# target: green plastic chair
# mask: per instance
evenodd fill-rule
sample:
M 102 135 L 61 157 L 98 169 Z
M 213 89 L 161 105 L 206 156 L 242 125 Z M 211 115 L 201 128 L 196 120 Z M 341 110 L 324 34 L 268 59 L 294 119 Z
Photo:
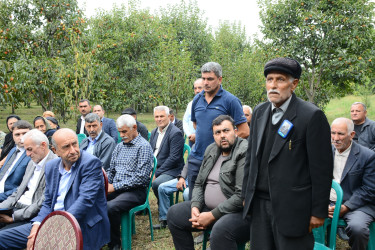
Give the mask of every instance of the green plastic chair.
M 173 205 L 178 203 L 180 190 L 178 190 L 175 192 L 176 194 L 175 200 L 174 197 L 174 193 L 172 193 L 169 198 L 170 202 L 170 206 L 174 206 Z M 186 151 L 188 152 L 188 156 L 190 155 L 191 149 L 189 145 L 185 144 L 184 145 L 183 152 L 183 156 L 185 155 Z
M 157 164 L 157 160 L 155 156 L 154 157 L 154 166 L 152 172 L 150 182 L 147 191 L 147 195 L 145 203 L 142 205 L 137 206 L 133 208 L 128 212 L 123 213 L 121 217 L 121 233 L 122 245 L 122 249 L 130 250 L 131 248 L 131 241 L 132 235 L 136 233 L 135 228 L 135 213 L 139 211 L 147 210 L 148 211 L 150 226 L 151 240 L 154 241 L 153 232 L 152 218 L 151 211 L 149 201 L 149 195 L 153 177 L 155 173 Z
M 334 250 L 336 247 L 336 239 L 337 227 L 339 223 L 339 215 L 343 197 L 343 192 L 341 187 L 336 181 L 332 181 L 332 188 L 334 189 L 336 193 L 337 199 L 334 211 L 333 218 L 329 218 L 325 219 L 324 225 L 318 228 L 313 229 L 314 238 L 315 238 L 314 250 L 321 250 L 330 249 Z M 330 227 L 330 231 L 328 235 L 328 246 L 326 246 L 325 241 L 325 231 L 326 233 L 328 227 Z
M 148 132 L 148 141 L 150 141 L 151 133 L 152 132 Z
M 206 229 L 205 231 L 204 229 L 203 235 L 202 250 L 206 250 L 207 244 L 208 239 L 211 232 L 211 230 L 210 229 Z M 242 243 L 237 243 L 237 250 L 245 250 L 246 242 Z
M 79 144 L 81 144 L 82 140 L 86 138 L 87 136 L 84 134 L 77 134 Z
M 119 132 L 118 133 L 118 139 L 117 143 L 119 143 L 123 140 L 122 139 Z

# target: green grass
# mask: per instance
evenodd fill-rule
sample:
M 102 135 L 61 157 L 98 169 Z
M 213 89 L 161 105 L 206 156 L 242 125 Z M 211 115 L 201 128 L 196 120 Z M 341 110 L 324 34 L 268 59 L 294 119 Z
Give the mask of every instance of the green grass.
M 154 231 L 154 241 L 151 241 L 149 227 L 148 216 L 138 215 L 136 218 L 136 234 L 132 238 L 132 245 L 133 249 L 174 249 L 172 238 L 168 229 Z M 350 109 L 352 102 L 361 101 L 361 98 L 357 96 L 347 96 L 339 99 L 333 99 L 326 107 L 325 112 L 330 123 L 337 117 L 345 117 L 350 118 Z M 27 121 L 32 122 L 35 116 L 43 114 L 41 107 L 34 104 L 29 108 L 16 109 L 16 114 Z M 149 131 L 156 127 L 153 117 L 151 113 L 139 113 L 137 119 L 145 124 Z M 5 123 L 6 117 L 11 114 L 11 110 L 8 106 L 7 108 L 0 107 L 0 130 L 8 132 Z M 150 197 L 150 204 L 154 224 L 158 224 L 158 213 L 156 199 L 151 190 Z M 370 105 L 367 116 L 371 119 L 375 119 L 375 96 L 371 96 L 370 101 Z M 76 124 L 76 119 L 72 119 L 65 123 L 60 122 L 60 127 L 68 127 L 75 130 Z M 350 249 L 347 243 L 339 239 L 337 241 L 337 249 L 339 250 Z M 115 119 L 121 114 L 117 113 L 111 112 L 105 115 L 110 118 Z M 181 111 L 177 118 L 182 118 L 183 114 Z M 201 244 L 194 247 L 197 249 L 201 249 Z M 104 249 L 108 249 L 105 246 Z

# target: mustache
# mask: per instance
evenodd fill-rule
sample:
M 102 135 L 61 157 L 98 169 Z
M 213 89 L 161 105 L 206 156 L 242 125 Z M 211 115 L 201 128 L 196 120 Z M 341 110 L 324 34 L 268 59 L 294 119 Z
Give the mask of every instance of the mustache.
M 277 90 L 275 89 L 271 89 L 267 91 L 267 95 L 272 94 L 270 93 L 279 94 L 281 93 Z

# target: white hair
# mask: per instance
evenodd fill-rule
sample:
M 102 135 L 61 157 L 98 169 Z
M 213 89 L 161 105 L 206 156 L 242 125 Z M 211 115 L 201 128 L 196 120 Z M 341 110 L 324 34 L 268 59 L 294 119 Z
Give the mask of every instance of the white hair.
M 352 120 L 344 117 L 338 117 L 340 118 L 336 118 L 332 123 L 331 126 L 336 123 L 338 123 L 345 122 L 347 126 L 347 131 L 348 135 L 352 133 L 354 130 L 354 124 Z
M 49 145 L 49 141 L 46 135 L 42 132 L 37 129 L 33 129 L 29 131 L 21 138 L 22 142 L 30 138 L 34 144 L 38 146 L 41 145 L 42 142 L 44 142 L 48 145 Z
M 252 108 L 251 107 L 247 105 L 244 105 L 241 107 L 246 108 L 249 110 L 250 114 L 252 114 Z
M 166 106 L 158 106 L 154 108 L 154 114 L 156 110 L 157 111 L 165 111 L 167 116 L 168 115 L 170 114 L 170 111 L 168 107 Z
M 132 128 L 135 124 L 136 126 L 136 121 L 133 116 L 127 114 L 123 114 L 125 115 L 121 115 L 118 119 L 117 117 L 116 123 L 116 127 L 119 128 L 123 127 L 124 125 L 130 128 Z

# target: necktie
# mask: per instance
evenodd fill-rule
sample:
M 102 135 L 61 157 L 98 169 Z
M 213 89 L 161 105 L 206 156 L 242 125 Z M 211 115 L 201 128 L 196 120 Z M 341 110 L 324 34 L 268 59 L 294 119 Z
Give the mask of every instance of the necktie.
M 272 124 L 274 125 L 279 122 L 282 116 L 283 116 L 283 112 L 282 109 L 278 108 L 276 108 L 273 110 L 272 119 Z
M 3 178 L 7 171 L 10 167 L 17 156 L 17 155 L 20 151 L 18 148 L 13 155 L 11 157 L 7 163 L 7 164 L 2 167 L 0 173 L 0 181 Z

